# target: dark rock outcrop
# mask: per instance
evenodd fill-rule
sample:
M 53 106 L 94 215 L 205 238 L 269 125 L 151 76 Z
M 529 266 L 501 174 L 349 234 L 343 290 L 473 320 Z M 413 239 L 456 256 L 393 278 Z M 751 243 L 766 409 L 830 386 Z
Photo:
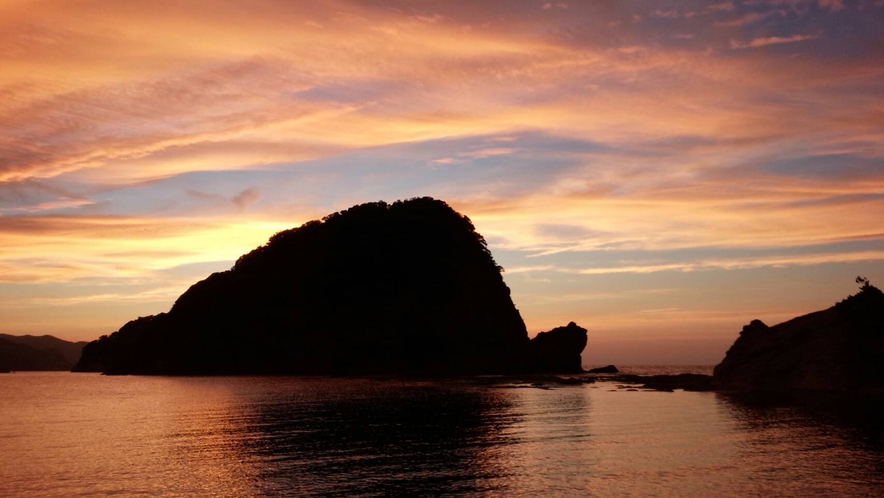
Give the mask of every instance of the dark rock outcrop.
M 578 326 L 573 321 L 566 326 L 558 327 L 546 332 L 541 332 L 529 342 L 529 350 L 531 370 L 536 372 L 559 373 L 583 373 L 581 354 L 587 343 L 587 330 Z
M 75 371 L 101 371 L 111 374 L 405 374 L 440 375 L 536 371 L 549 366 L 552 370 L 573 371 L 587 338 L 579 339 L 576 324 L 537 342 L 528 340 L 526 328 L 482 236 L 477 233 L 469 219 L 439 200 L 422 198 L 388 204 L 382 202 L 359 205 L 273 236 L 268 243 L 239 258 L 231 270 L 214 274 L 188 289 L 168 312 L 131 321 L 116 332 L 86 346 Z
M 715 367 L 713 376 L 716 387 L 723 390 L 784 392 L 800 390 L 809 391 L 843 391 L 884 389 L 884 294 L 865 280 L 857 280 L 864 283 L 859 293 L 849 297 L 828 309 L 805 315 L 772 327 L 756 319 L 745 327 L 720 364 Z
M 620 372 L 615 365 L 607 365 L 607 366 L 589 369 L 587 372 L 589 373 L 606 374 L 616 374 Z
M 645 389 L 649 389 L 661 391 L 673 391 L 676 389 L 682 389 L 686 391 L 709 391 L 714 389 L 713 379 L 712 376 L 699 374 L 682 373 L 684 374 L 666 375 L 651 375 L 647 376 L 627 374 L 628 375 L 617 375 L 606 379 L 627 384 L 635 384 L 640 385 Z

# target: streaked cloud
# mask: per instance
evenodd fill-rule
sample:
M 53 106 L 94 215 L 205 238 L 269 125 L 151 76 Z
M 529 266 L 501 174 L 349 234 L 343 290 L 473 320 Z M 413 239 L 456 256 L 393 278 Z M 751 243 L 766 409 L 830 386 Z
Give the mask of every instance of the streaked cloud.
M 724 21 L 717 21 L 714 25 L 721 27 L 741 27 L 758 21 L 778 13 L 774 11 L 770 11 L 766 12 L 750 12 L 742 15 L 736 18 Z
M 734 40 L 730 43 L 732 48 L 753 48 L 786 43 L 791 43 L 815 39 L 819 36 L 811 35 L 793 35 L 788 37 L 781 37 L 775 36 L 771 37 L 757 38 L 753 39 L 748 42 L 742 42 Z
M 716 3 L 709 5 L 706 8 L 707 11 L 725 11 L 729 12 L 735 10 L 735 6 L 733 2 L 729 1 L 725 2 Z
M 240 255 L 266 242 L 268 235 L 289 227 L 285 224 L 257 220 L 234 222 L 223 220 L 180 218 L 151 219 L 146 217 L 19 216 L 15 217 L 0 217 L 0 235 L 4 243 L 0 251 L 0 282 L 53 282 L 64 283 L 87 277 L 133 277 L 146 273 L 188 264 L 194 264 L 209 261 L 233 261 Z
M 728 270 L 754 268 L 816 265 L 826 263 L 859 262 L 869 262 L 884 261 L 884 249 L 875 251 L 787 255 L 755 258 L 712 259 L 678 263 L 652 264 L 636 264 L 628 262 L 623 262 L 618 266 L 575 268 L 554 267 L 549 265 L 529 267 L 518 267 L 507 271 L 511 273 L 542 272 L 549 271 L 587 275 L 628 273 L 647 273 L 673 271 L 698 271 L 718 269 Z
M 55 201 L 45 202 L 31 206 L 24 206 L 15 208 L 16 211 L 31 212 L 51 211 L 69 208 L 74 208 L 96 204 L 96 201 L 84 199 L 66 199 L 62 198 Z

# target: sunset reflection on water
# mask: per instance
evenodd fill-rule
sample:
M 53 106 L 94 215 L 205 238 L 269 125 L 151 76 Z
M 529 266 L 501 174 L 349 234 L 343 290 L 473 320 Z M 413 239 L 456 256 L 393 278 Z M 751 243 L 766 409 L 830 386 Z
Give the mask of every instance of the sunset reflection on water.
M 471 381 L 426 381 L 302 378 L 197 378 L 107 377 L 89 374 L 36 373 L 0 375 L 0 496 L 162 496 L 449 495 L 649 496 L 821 495 L 862 496 L 884 492 L 884 473 L 880 426 L 830 420 L 796 408 L 754 406 L 711 393 L 625 391 L 610 383 L 549 389 L 491 386 Z

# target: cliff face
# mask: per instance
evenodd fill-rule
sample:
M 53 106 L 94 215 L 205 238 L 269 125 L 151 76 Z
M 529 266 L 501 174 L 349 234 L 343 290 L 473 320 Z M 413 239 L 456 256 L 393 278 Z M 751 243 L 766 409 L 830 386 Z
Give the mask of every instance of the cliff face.
M 799 317 L 770 328 L 757 319 L 745 327 L 720 364 L 715 367 L 713 376 L 716 387 L 720 389 L 747 391 L 846 390 L 884 387 L 884 293 L 867 283 L 858 294 L 849 297 L 831 308 Z
M 486 244 L 468 219 L 436 199 L 422 198 L 392 203 L 363 204 L 273 236 L 268 243 L 241 257 L 231 270 L 214 274 L 185 291 L 169 312 L 128 322 L 118 332 L 87 345 L 75 371 L 100 371 L 119 374 L 200 374 L 279 373 L 304 374 L 399 373 L 441 374 L 494 373 L 530 369 L 530 349 L 525 326 Z

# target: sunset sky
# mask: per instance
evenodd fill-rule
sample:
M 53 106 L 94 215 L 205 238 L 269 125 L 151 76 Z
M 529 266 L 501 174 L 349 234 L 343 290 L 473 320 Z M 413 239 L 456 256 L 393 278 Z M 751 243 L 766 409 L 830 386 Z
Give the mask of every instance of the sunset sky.
M 757 317 L 770 324 L 829 306 L 857 290 L 857 274 L 884 285 L 884 0 L 606 1 L 553 3 L 496 1 L 56 1 L 0 0 L 0 332 L 90 341 L 136 317 L 165 311 L 191 283 L 231 267 L 236 258 L 282 230 L 362 202 L 433 195 L 470 217 L 487 240 L 531 334 L 573 321 L 590 330 L 584 363 L 717 363 L 745 323 Z

